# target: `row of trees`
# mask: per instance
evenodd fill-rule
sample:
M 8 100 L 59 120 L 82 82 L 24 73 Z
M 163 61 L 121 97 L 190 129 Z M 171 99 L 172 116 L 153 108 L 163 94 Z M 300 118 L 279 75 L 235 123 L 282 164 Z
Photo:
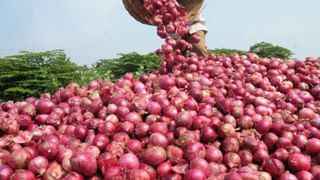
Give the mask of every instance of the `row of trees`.
M 106 79 L 110 81 L 115 81 L 127 72 L 133 72 L 137 77 L 146 72 L 151 72 L 158 68 L 160 64 L 160 58 L 153 53 L 142 55 L 137 53 L 121 54 L 118 58 L 108 59 L 103 59 L 92 65 L 92 67 L 80 66 L 72 62 L 66 55 L 63 50 L 53 50 L 55 51 L 39 52 L 22 52 L 17 55 L 0 58 L 0 101 L 13 100 L 21 100 L 32 96 L 36 97 L 43 93 L 47 92 L 51 93 L 57 90 L 58 88 L 66 86 L 68 83 L 73 82 L 83 85 L 94 79 Z M 251 52 L 255 53 L 261 57 L 277 57 L 285 59 L 293 55 L 291 51 L 285 48 L 273 45 L 269 43 L 262 42 L 251 47 L 249 51 L 245 51 L 233 49 L 220 49 L 210 50 L 210 53 L 231 55 L 232 53 L 245 54 Z

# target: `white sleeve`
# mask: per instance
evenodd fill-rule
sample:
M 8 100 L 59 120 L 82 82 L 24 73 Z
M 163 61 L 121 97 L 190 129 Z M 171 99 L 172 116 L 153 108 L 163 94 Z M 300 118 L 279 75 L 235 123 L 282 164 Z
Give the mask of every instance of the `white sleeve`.
M 203 17 L 201 13 L 204 8 L 205 7 L 202 7 L 199 13 L 195 18 L 193 22 L 190 23 L 189 29 L 189 33 L 192 34 L 198 31 L 202 31 L 200 30 L 207 32 L 208 30 L 206 26 L 206 21 Z

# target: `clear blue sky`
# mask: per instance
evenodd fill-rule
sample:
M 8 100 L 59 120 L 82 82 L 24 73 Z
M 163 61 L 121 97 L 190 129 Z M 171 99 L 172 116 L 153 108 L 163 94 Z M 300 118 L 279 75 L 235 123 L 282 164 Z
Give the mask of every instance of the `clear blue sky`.
M 155 28 L 140 24 L 128 15 L 122 4 L 122 0 L 0 0 L 0 56 L 12 55 L 22 50 L 37 51 L 42 51 L 56 49 L 64 49 L 71 60 L 79 64 L 91 64 L 102 58 L 109 58 L 117 56 L 117 54 L 136 51 L 142 53 L 151 52 L 160 46 L 162 42 L 155 34 Z M 209 30 L 207 41 L 209 48 L 233 48 L 247 50 L 255 43 L 262 41 L 266 41 L 289 48 L 296 53 L 295 57 L 302 59 L 307 56 L 320 56 L 320 17 L 319 10 L 320 0 L 270 0 L 266 1 L 248 0 L 206 0 L 206 7 L 203 13 L 206 19 Z

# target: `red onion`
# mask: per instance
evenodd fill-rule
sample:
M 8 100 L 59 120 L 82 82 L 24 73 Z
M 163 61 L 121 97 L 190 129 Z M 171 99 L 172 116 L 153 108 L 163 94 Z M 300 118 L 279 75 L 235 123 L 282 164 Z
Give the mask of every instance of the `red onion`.
M 36 178 L 32 172 L 27 170 L 21 169 L 19 169 L 15 171 L 10 178 L 10 180 L 22 180 L 20 179 L 27 180 L 35 180 Z
M 237 126 L 238 126 L 243 129 L 249 129 L 253 127 L 253 122 L 251 117 L 246 115 L 245 116 L 241 116 L 241 117 L 237 119 Z
M 99 156 L 101 151 L 100 150 L 97 146 L 92 145 L 88 145 L 84 150 L 89 153 L 95 158 L 97 159 Z
M 105 170 L 103 176 L 104 174 L 104 179 L 111 179 L 118 178 L 118 179 L 122 178 L 122 172 L 123 174 L 122 170 L 124 170 L 119 166 L 113 166 L 111 167 L 110 167 Z
M 134 179 L 145 180 L 151 180 L 150 176 L 145 170 L 141 169 L 133 169 L 129 171 L 127 179 L 128 178 L 130 180 L 136 180 Z
M 74 132 L 74 136 L 79 139 L 84 139 L 86 137 L 87 133 L 87 127 L 82 125 L 77 125 L 75 128 Z
M 308 108 L 305 108 L 301 109 L 298 113 L 299 119 L 306 120 L 311 120 L 315 118 L 316 116 L 316 115 L 313 110 L 312 110 Z
M 269 154 L 267 150 L 263 149 L 259 149 L 254 153 L 253 160 L 259 164 L 261 164 L 263 162 L 267 161 L 269 158 Z
M 193 118 L 193 123 L 192 125 L 193 129 L 201 129 L 209 126 L 211 122 L 211 120 L 205 116 L 197 116 Z
M 147 106 L 147 109 L 150 114 L 160 115 L 162 109 L 159 103 L 152 101 L 150 101 Z
M 70 157 L 65 157 L 61 162 L 62 167 L 64 171 L 69 172 L 73 171 L 72 170 L 72 167 L 70 159 L 72 158 Z
M 237 179 L 242 180 L 242 178 L 239 174 L 235 172 L 230 172 L 232 173 L 228 173 L 224 178 L 224 180 L 232 180 L 236 179 L 239 180 Z
M 188 144 L 185 150 L 185 155 L 187 159 L 191 161 L 192 159 L 199 158 L 205 158 L 206 156 L 206 150 L 202 143 L 194 142 L 196 143 L 192 143 Z
M 46 170 L 44 175 L 43 178 L 43 179 L 47 180 L 56 179 L 62 179 L 62 178 L 65 174 L 65 173 L 62 168 L 61 165 L 60 165 L 56 162 L 52 162 L 49 166 L 47 170 Z
M 71 158 L 71 162 L 72 168 L 76 171 L 80 173 L 82 173 L 86 176 L 90 176 L 94 175 L 97 169 L 97 162 L 95 158 L 90 154 L 85 152 L 76 152 Z
M 305 170 L 307 171 L 311 169 L 311 158 L 309 156 L 301 154 L 302 153 L 292 153 L 294 154 L 290 154 L 288 158 L 288 165 L 291 171 L 296 172 L 300 171 Z
M 53 109 L 55 105 L 53 102 L 46 100 L 41 100 L 37 103 L 36 108 L 36 110 L 41 114 L 49 114 Z
M 311 140 L 310 138 L 306 144 L 305 149 L 305 150 L 308 154 L 313 155 L 314 155 L 320 152 L 320 140 L 315 138 L 311 138 Z
M 10 152 L 6 150 L 0 149 L 0 164 L 4 164 L 7 160 L 10 154 Z
M 253 157 L 252 153 L 248 150 L 241 150 L 240 152 L 239 150 L 239 155 L 241 160 L 241 164 L 244 165 L 246 165 L 252 162 L 253 158 Z
M 256 123 L 255 127 L 257 130 L 259 132 L 263 134 L 269 132 L 269 131 L 272 127 L 272 122 L 271 122 L 267 120 L 261 120 Z
M 139 166 L 139 159 L 132 153 L 126 153 L 128 154 L 124 154 L 120 157 L 119 161 L 119 164 L 121 167 L 131 169 L 140 167 Z
M 235 133 L 235 128 L 231 125 L 233 124 L 225 123 L 223 124 L 219 127 L 219 134 L 223 137 L 230 137 L 235 136 L 236 132 Z
M 280 175 L 279 180 L 298 180 L 296 176 L 287 171 L 286 172 Z
M 289 156 L 289 152 L 284 148 L 278 148 L 271 156 L 274 158 L 284 161 L 285 161 L 287 160 Z
M 149 140 L 151 145 L 155 146 L 166 147 L 168 143 L 168 139 L 166 138 L 167 137 L 159 133 L 154 133 L 152 134 L 151 135 Z
M 282 137 L 280 137 L 277 143 L 277 147 L 280 148 L 286 148 L 291 146 L 292 145 L 292 141 L 288 138 Z
M 173 105 L 169 105 L 169 106 L 164 107 L 163 111 L 163 115 L 168 117 L 171 118 L 176 118 L 176 117 L 178 113 L 177 109 Z
M 119 131 L 123 131 L 127 133 L 132 133 L 134 130 L 134 123 L 127 121 L 123 122 L 122 122 L 119 127 Z
M 263 169 L 269 173 L 273 176 L 279 176 L 285 171 L 285 167 L 283 163 L 280 160 L 272 158 L 268 160 L 267 160 L 263 166 Z
M 148 147 L 144 153 L 143 158 L 143 160 L 147 163 L 151 165 L 157 165 L 166 160 L 167 156 L 167 154 L 165 150 L 161 147 L 157 146 L 150 146 L 152 147 Z
M 147 172 L 150 177 L 150 179 L 155 179 L 156 177 L 156 170 L 151 166 L 144 163 L 140 163 L 140 168 L 138 169 L 141 169 Z
M 166 134 L 168 131 L 168 127 L 166 123 L 162 122 L 156 122 L 150 125 L 150 132 L 155 133 L 159 133 Z
M 9 180 L 11 176 L 13 173 L 13 169 L 6 165 L 2 164 L 0 164 L 0 179 L 3 180 Z
M 313 178 L 313 176 L 310 172 L 306 171 L 302 171 L 298 172 L 297 174 L 295 174 L 297 178 L 297 179 L 306 180 L 312 180 Z
M 170 161 L 165 161 L 167 162 L 164 162 L 158 165 L 157 170 L 156 168 L 157 175 L 161 176 L 165 176 L 171 173 L 172 169 L 172 163 L 171 165 Z
M 209 175 L 209 171 L 210 171 L 208 163 L 205 159 L 199 158 L 195 158 L 197 159 L 193 159 L 190 163 L 190 164 L 189 168 L 192 169 L 201 169 L 206 173 L 204 174 Z
M 26 168 L 27 165 L 31 158 L 27 151 L 26 151 L 23 149 L 19 149 L 14 151 L 9 155 L 7 162 L 7 163 L 11 168 L 18 169 L 22 169 Z
M 59 145 L 56 143 L 52 141 L 45 141 L 41 143 L 38 147 L 39 154 L 49 159 L 50 160 L 51 160 L 58 154 L 59 150 Z
M 141 122 L 140 122 L 136 125 L 135 130 L 134 132 L 137 137 L 144 137 L 146 136 L 148 131 L 149 131 L 149 127 L 150 128 L 148 124 Z
M 208 146 L 206 154 L 206 159 L 208 162 L 212 162 L 221 163 L 223 159 L 223 155 L 221 151 L 217 148 L 214 146 Z
M 142 145 L 140 141 L 134 139 L 130 139 L 127 143 L 127 149 L 131 151 L 133 153 L 137 153 L 141 151 L 142 149 Z
M 274 149 L 275 146 L 278 140 L 279 139 L 277 135 L 271 132 L 267 133 L 263 136 L 263 141 L 265 142 L 269 149 Z
M 192 113 L 191 115 L 190 111 L 183 111 L 179 113 L 178 112 L 176 119 L 176 123 L 178 126 L 182 126 L 187 128 L 191 127 L 193 120 Z
M 228 166 L 230 168 L 235 168 L 240 167 L 241 163 L 241 159 L 239 155 L 238 154 L 233 152 L 228 152 L 230 153 L 226 153 L 224 156 L 223 160 L 224 164 Z
M 49 164 L 48 160 L 44 157 L 42 156 L 38 156 L 34 158 L 29 162 L 28 167 L 29 170 L 36 174 L 43 175 L 46 170 Z
M 201 139 L 202 141 L 207 143 L 210 142 L 214 142 L 218 136 L 218 134 L 213 128 L 209 127 L 206 127 L 202 129 L 201 132 Z
M 69 173 L 65 176 L 61 179 L 63 180 L 84 180 L 84 177 L 80 174 L 76 172 L 71 172 Z
M 185 175 L 184 180 L 195 180 L 193 179 L 201 180 L 205 180 L 206 178 L 205 172 L 203 170 L 199 169 L 191 169 L 187 171 Z
M 238 152 L 240 147 L 238 146 L 240 146 L 238 141 L 237 138 L 229 137 L 228 137 L 224 139 L 222 145 L 222 149 L 225 153 L 232 152 Z
M 94 137 L 93 141 L 93 145 L 97 146 L 100 150 L 102 150 L 106 148 L 106 147 L 109 143 L 109 138 L 103 134 L 98 134 Z
M 296 135 L 293 140 L 293 145 L 294 145 L 300 148 L 300 149 L 304 149 L 305 146 L 308 141 L 307 137 L 301 134 L 297 135 Z
M 171 145 L 167 146 L 167 150 L 166 148 L 168 159 L 172 162 L 177 162 L 183 158 L 183 154 L 184 154 L 183 150 L 178 147 L 173 145 Z

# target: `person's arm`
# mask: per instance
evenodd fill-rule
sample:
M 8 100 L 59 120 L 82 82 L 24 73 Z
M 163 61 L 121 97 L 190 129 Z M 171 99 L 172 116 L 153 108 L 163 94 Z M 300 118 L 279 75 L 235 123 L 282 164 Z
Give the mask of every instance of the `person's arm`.
M 206 20 L 202 17 L 201 12 L 202 10 L 200 9 L 198 13 L 195 17 L 193 21 L 194 22 L 190 22 L 189 30 L 189 34 L 195 34 L 200 37 L 200 41 L 198 43 L 194 44 L 193 45 L 193 52 L 194 52 L 201 56 L 205 57 L 209 55 L 207 48 L 206 41 L 205 37 L 208 31 L 207 27 L 206 26 Z

